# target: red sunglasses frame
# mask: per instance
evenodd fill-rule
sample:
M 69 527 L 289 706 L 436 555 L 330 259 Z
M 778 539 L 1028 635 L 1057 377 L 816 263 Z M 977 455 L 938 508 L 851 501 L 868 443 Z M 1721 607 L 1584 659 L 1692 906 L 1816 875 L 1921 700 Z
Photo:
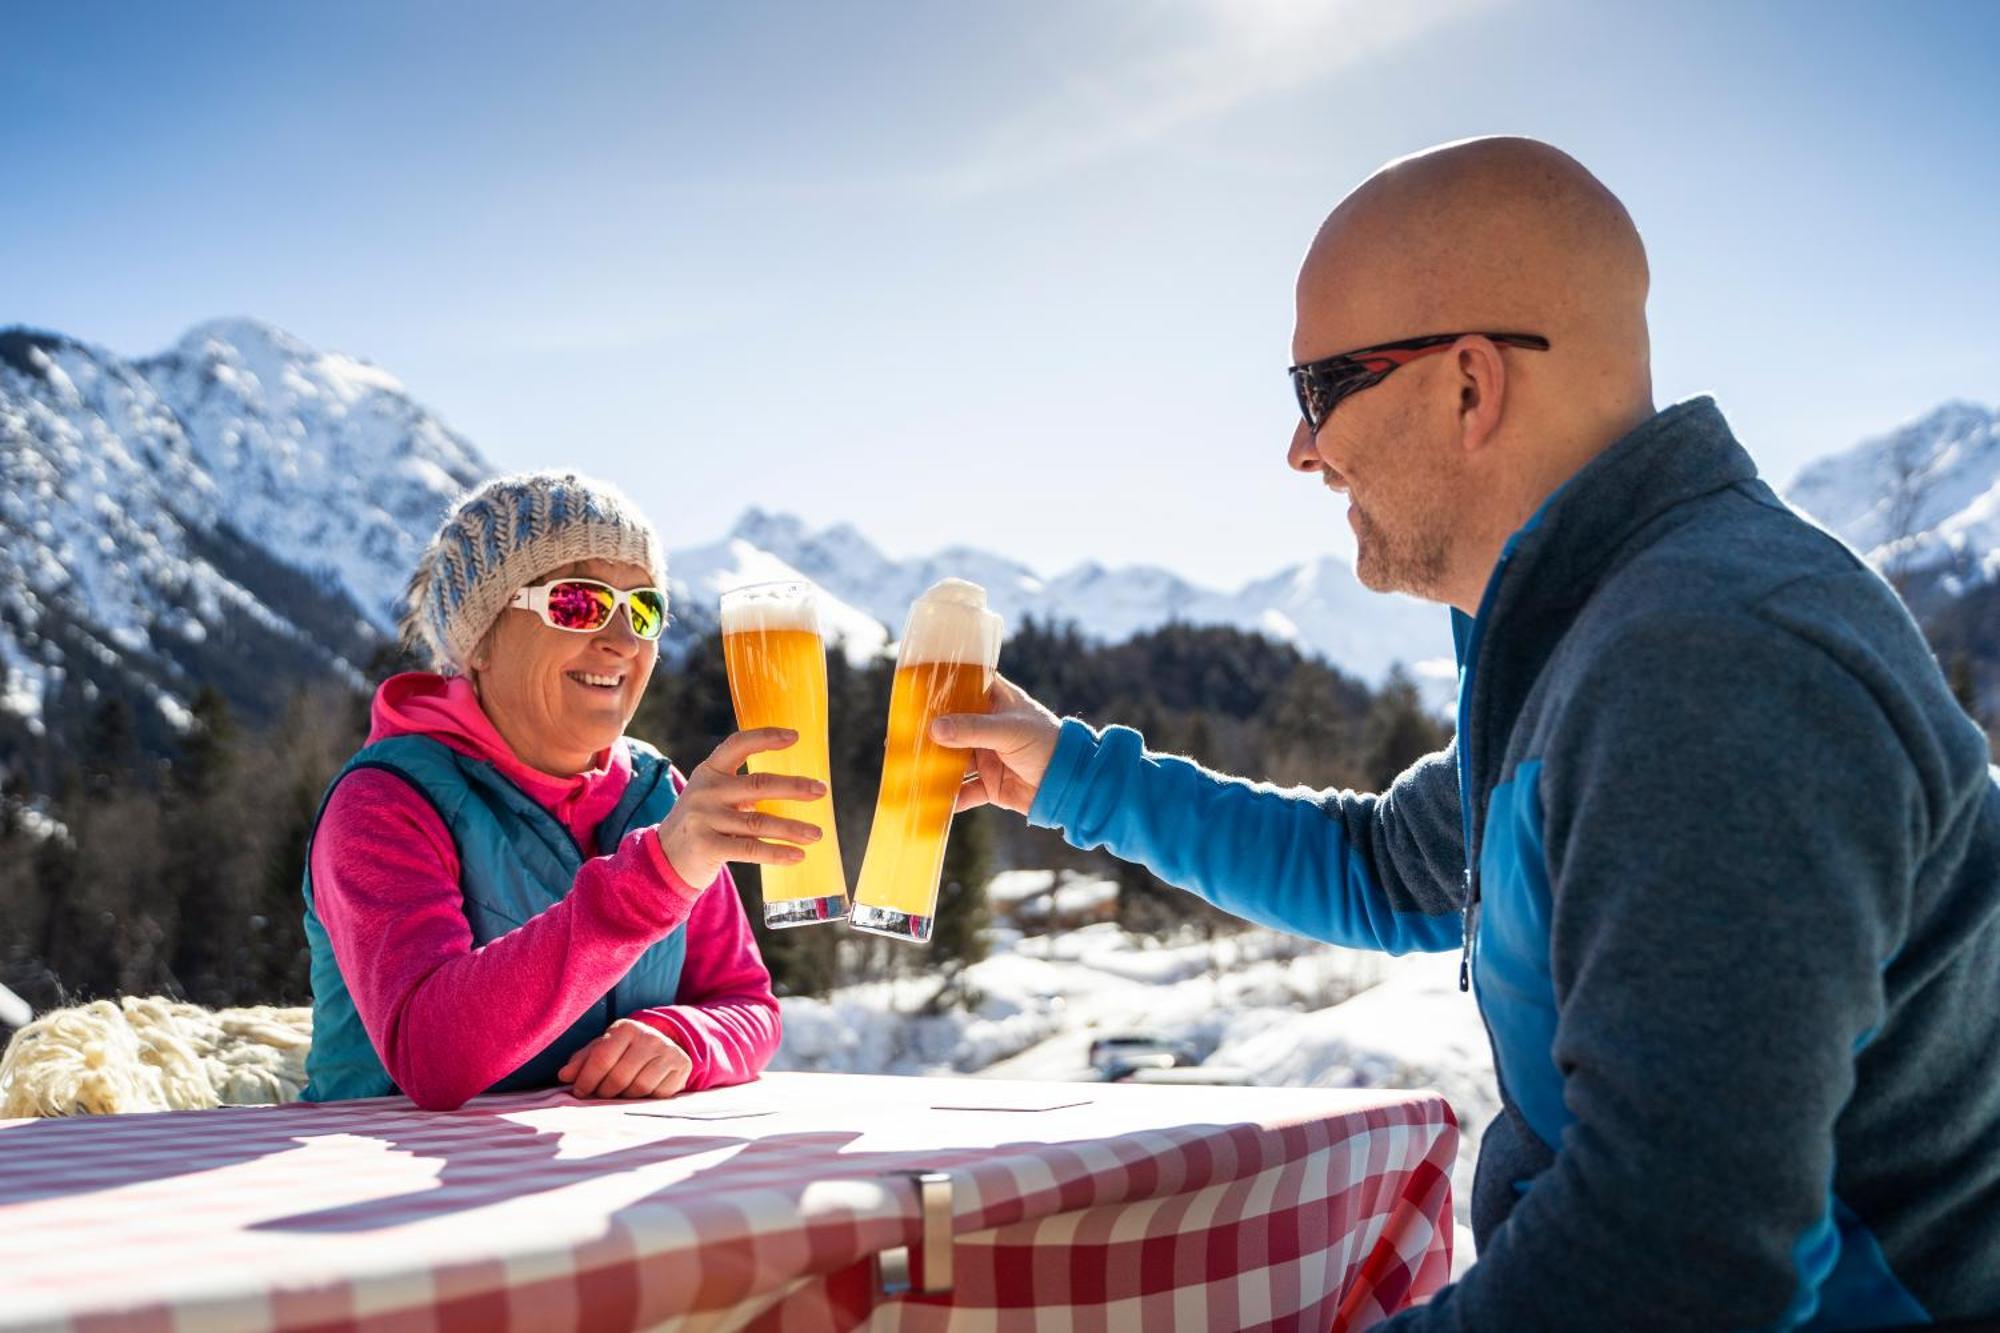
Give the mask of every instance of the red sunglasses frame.
M 1300 411 L 1309 432 L 1315 436 L 1342 400 L 1380 382 L 1396 369 L 1416 359 L 1446 350 L 1460 338 L 1471 336 L 1484 337 L 1500 345 L 1535 350 L 1549 350 L 1549 341 L 1542 335 L 1512 332 L 1460 332 L 1425 335 L 1362 348 L 1291 366 L 1288 370 Z

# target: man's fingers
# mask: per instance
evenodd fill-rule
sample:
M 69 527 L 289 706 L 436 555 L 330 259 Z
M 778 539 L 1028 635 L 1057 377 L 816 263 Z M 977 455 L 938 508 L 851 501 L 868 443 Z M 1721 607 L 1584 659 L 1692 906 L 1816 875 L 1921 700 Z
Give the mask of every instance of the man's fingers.
M 798 732 L 785 728 L 760 728 L 736 732 L 720 742 L 705 764 L 721 773 L 734 775 L 751 754 L 788 748 L 798 740 Z
M 978 774 L 974 773 L 965 778 L 957 792 L 954 807 L 954 813 L 961 813 L 988 803 L 989 798 L 984 781 Z
M 1037 727 L 1035 719 L 1017 714 L 944 714 L 933 720 L 930 733 L 934 742 L 951 748 L 972 749 L 988 749 L 1004 754 L 1019 748 L 1035 738 Z

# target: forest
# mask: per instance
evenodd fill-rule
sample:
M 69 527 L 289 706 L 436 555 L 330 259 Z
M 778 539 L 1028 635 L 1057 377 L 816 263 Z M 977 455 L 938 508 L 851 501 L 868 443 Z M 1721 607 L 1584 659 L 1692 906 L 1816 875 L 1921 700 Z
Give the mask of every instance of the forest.
M 0 799 L 0 980 L 38 1009 L 116 994 L 164 994 L 210 1005 L 309 1001 L 301 880 L 307 841 L 329 780 L 367 737 L 368 695 L 322 682 L 296 691 L 272 722 L 241 723 L 215 688 L 202 691 L 189 729 L 170 750 L 145 744 L 126 698 L 110 694 L 98 702 L 69 761 L 42 795 L 16 780 Z M 1112 646 L 1088 641 L 1076 627 L 1029 623 L 1017 629 L 1004 648 L 1001 671 L 1059 713 L 1140 728 L 1152 748 L 1189 755 L 1219 770 L 1289 785 L 1378 789 L 1411 761 L 1445 744 L 1451 733 L 1400 675 L 1376 690 L 1285 645 L 1233 629 L 1171 625 Z M 822 994 L 861 976 L 926 970 L 939 976 L 938 1003 L 954 1002 L 953 976 L 983 954 L 988 876 L 1007 867 L 1072 868 L 1116 878 L 1120 921 L 1144 933 L 1231 927 L 1200 902 L 1100 853 L 1084 854 L 1011 814 L 979 809 L 954 822 L 935 936 L 927 949 L 832 928 L 758 933 L 780 993 Z M 893 662 L 854 665 L 836 651 L 828 659 L 834 802 L 850 883 L 857 874 L 875 798 Z M 683 644 L 661 665 L 629 730 L 688 769 L 735 727 L 718 637 Z M 759 921 L 755 868 L 739 867 L 737 882 L 753 921 Z M 375 679 L 405 664 L 378 658 Z

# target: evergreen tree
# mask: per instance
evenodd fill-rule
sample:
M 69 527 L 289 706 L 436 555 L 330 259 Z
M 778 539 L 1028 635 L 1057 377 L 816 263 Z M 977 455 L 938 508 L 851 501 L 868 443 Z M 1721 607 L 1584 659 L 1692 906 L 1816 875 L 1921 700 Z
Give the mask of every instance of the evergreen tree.
M 92 711 L 85 735 L 81 765 L 85 790 L 90 796 L 103 797 L 138 768 L 138 752 L 136 730 L 130 706 L 122 695 L 110 694 L 101 697 Z
M 180 988 L 189 998 L 261 994 L 265 977 L 242 975 L 238 935 L 254 883 L 254 862 L 245 856 L 241 812 L 232 789 L 238 744 L 228 706 L 219 692 L 204 687 L 193 706 L 194 724 L 186 736 L 166 799 L 167 834 L 158 885 L 161 896 L 175 906 L 177 927 L 170 951 L 170 969 Z
M 943 978 L 940 997 L 949 991 L 953 1000 L 962 1003 L 970 998 L 961 980 L 965 969 L 987 957 L 987 931 L 991 921 L 986 889 L 992 873 L 992 836 L 988 821 L 993 817 L 990 808 L 978 808 L 956 816 L 947 841 L 930 943 L 930 964 Z
M 1445 746 L 1451 732 L 1425 710 L 1415 685 L 1399 666 L 1393 669 L 1369 713 L 1365 731 L 1364 777 L 1371 791 L 1385 790 L 1402 771 L 1417 760 Z

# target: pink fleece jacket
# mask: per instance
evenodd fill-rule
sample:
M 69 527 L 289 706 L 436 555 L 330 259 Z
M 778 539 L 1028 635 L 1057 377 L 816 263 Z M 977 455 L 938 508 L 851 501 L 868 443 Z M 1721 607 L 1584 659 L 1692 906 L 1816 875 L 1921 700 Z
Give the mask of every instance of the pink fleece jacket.
M 504 1077 L 549 1044 L 619 980 L 641 953 L 686 921 L 688 946 L 675 1004 L 630 1014 L 673 1039 L 693 1061 L 688 1092 L 757 1078 L 780 1044 L 779 1008 L 728 870 L 709 887 L 691 888 L 673 870 L 650 827 L 584 863 L 567 897 L 508 935 L 476 948 L 461 903 L 460 866 L 453 838 L 426 798 L 394 774 L 365 768 L 348 775 L 333 792 L 313 842 L 311 868 L 315 904 L 363 1023 L 392 1080 L 426 1109 L 453 1109 Z M 385 681 L 374 698 L 370 743 L 397 735 L 424 735 L 491 764 L 560 821 L 585 848 L 597 848 L 597 825 L 616 806 L 632 774 L 631 754 L 622 739 L 597 757 L 600 765 L 573 777 L 554 777 L 523 765 L 485 715 L 466 680 L 411 672 Z

